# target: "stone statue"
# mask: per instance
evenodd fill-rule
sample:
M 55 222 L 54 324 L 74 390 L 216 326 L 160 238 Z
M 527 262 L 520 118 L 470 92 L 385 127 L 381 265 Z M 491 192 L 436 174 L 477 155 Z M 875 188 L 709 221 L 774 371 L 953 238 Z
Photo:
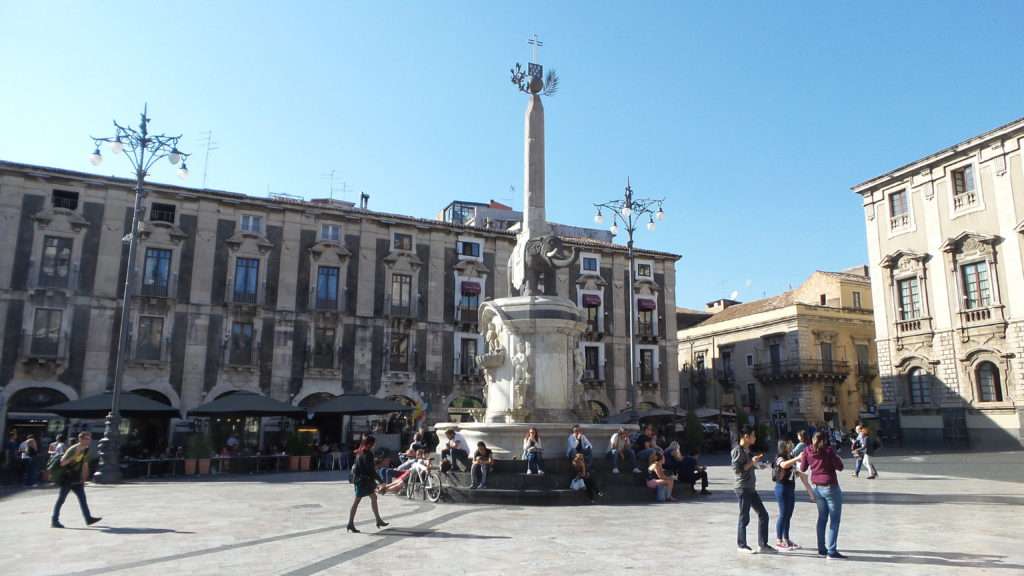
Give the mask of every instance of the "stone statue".
M 519 346 L 519 351 L 512 357 L 513 373 L 513 394 L 512 405 L 514 409 L 521 410 L 526 408 L 527 391 L 530 386 L 531 375 L 529 369 L 529 342 L 525 341 L 520 341 Z
M 544 235 L 526 239 L 520 238 L 510 258 L 510 277 L 513 289 L 517 290 L 521 296 L 532 296 L 543 292 L 539 287 L 541 275 L 553 275 L 557 269 L 572 266 L 579 254 L 575 248 L 567 248 L 559 237 L 552 235 Z
M 488 324 L 485 339 L 487 346 L 487 351 L 492 354 L 502 352 L 503 348 L 499 333 L 499 329 L 496 321 L 493 320 Z

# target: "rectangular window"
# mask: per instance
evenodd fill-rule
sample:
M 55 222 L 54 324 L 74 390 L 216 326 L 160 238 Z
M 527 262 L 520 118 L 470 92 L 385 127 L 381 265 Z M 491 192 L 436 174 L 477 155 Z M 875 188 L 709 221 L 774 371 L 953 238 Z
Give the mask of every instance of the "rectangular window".
M 745 360 L 746 358 L 746 366 L 749 367 L 753 367 L 754 361 L 754 356 L 751 354 L 747 354 Z
M 324 369 L 332 369 L 336 366 L 334 365 L 336 328 L 329 326 L 317 326 L 314 331 L 313 364 L 313 368 Z
M 600 332 L 600 309 L 597 307 L 585 307 L 584 309 L 586 313 L 586 324 L 587 322 L 586 330 L 592 333 L 596 333 Z
M 654 350 L 648 349 L 642 349 L 639 351 L 640 373 L 640 380 L 644 382 L 655 382 Z
M 72 240 L 58 237 L 46 236 L 43 243 L 42 259 L 40 268 L 39 283 L 41 287 L 68 287 L 72 246 Z
M 964 305 L 967 310 L 991 306 L 991 287 L 987 262 L 983 261 L 961 265 L 964 294 Z
M 865 374 L 868 372 L 870 364 L 869 350 L 869 346 L 865 344 L 856 344 L 855 347 L 857 358 L 858 372 L 861 374 Z
M 167 249 L 147 248 L 144 261 L 143 280 L 141 290 L 142 295 L 148 296 L 167 297 L 169 287 L 171 259 L 172 251 Z
M 392 333 L 389 352 L 389 362 L 390 370 L 397 371 L 408 371 L 408 351 L 409 337 L 407 333 L 397 331 Z
M 748 405 L 753 408 L 757 405 L 756 384 L 752 383 L 748 383 L 747 388 Z
M 582 268 L 584 272 L 590 272 L 594 273 L 598 272 L 599 266 L 598 259 L 595 257 L 584 257 L 582 260 Z
M 827 295 L 825 294 L 820 294 L 819 298 L 820 306 L 826 306 L 827 304 Z
M 236 259 L 236 265 L 234 283 L 233 299 L 235 302 L 253 304 L 257 303 L 257 291 L 259 272 L 259 260 L 254 258 L 242 258 L 240 257 Z
M 823 371 L 827 372 L 831 372 L 833 367 L 833 350 L 831 342 L 820 342 L 820 352 Z
M 150 220 L 154 222 L 163 222 L 171 224 L 175 224 L 176 208 L 174 205 L 158 203 L 152 203 L 150 210 Z
M 776 377 L 781 376 L 781 347 L 778 343 L 769 344 L 769 356 L 772 375 Z
M 136 354 L 136 359 L 150 361 L 159 361 L 161 358 L 163 324 L 164 321 L 162 317 L 145 316 L 140 316 L 137 341 Z
M 257 215 L 243 214 L 240 218 L 240 227 L 242 231 L 257 234 L 262 234 L 262 217 Z
M 654 336 L 654 311 L 641 309 L 642 310 L 638 310 L 638 318 L 637 333 L 642 336 Z
M 476 242 L 464 241 L 459 243 L 459 254 L 463 256 L 476 258 L 480 257 L 480 244 Z
M 411 284 L 412 278 L 410 274 L 392 274 L 391 297 L 391 313 L 394 315 L 404 316 L 410 314 L 411 308 Z
M 60 350 L 60 340 L 62 320 L 62 310 L 56 309 L 37 309 L 35 313 L 31 346 L 31 354 L 41 356 L 54 357 L 58 355 Z
M 727 380 L 731 379 L 733 374 L 732 359 L 732 354 L 731 350 L 720 350 L 720 359 L 722 367 L 722 374 Z
M 77 210 L 79 198 L 79 193 L 71 191 L 53 190 L 51 201 L 53 207 L 70 210 Z
M 460 296 L 459 305 L 459 319 L 463 322 L 476 323 L 477 317 L 480 301 L 480 297 L 479 284 L 473 283 L 462 283 L 463 289 Z M 475 286 L 477 288 L 467 290 L 467 285 Z
M 862 309 L 862 297 L 860 291 L 852 291 L 853 309 Z
M 341 229 L 340 225 L 336 224 L 323 223 L 321 226 L 321 240 L 326 241 L 330 241 L 341 242 Z
M 241 365 L 239 366 L 251 365 L 254 361 L 254 328 L 252 323 L 244 322 L 234 322 L 232 325 L 229 362 L 233 365 Z
M 338 307 L 338 296 L 340 269 L 337 267 L 318 266 L 317 291 L 317 296 L 316 305 L 318 310 L 336 310 Z
M 585 371 L 590 373 L 591 380 L 599 378 L 600 356 L 600 348 L 597 346 L 585 346 L 584 349 Z
M 911 404 L 916 405 L 926 405 L 931 404 L 930 391 L 930 375 L 926 374 L 921 368 L 913 368 L 908 376 L 910 386 Z
M 653 276 L 652 269 L 652 265 L 648 263 L 638 263 L 636 273 L 637 277 L 650 278 Z
M 699 375 L 704 375 L 706 367 L 706 354 L 704 351 L 700 351 L 695 354 L 694 365 L 695 369 Z
M 921 298 L 919 283 L 919 279 L 915 277 L 901 280 L 898 283 L 898 287 L 900 303 L 899 317 L 901 321 L 913 320 L 921 317 L 922 313 Z
M 895 230 L 909 226 L 909 209 L 907 195 L 905 189 L 889 193 L 890 225 L 890 229 Z
M 412 245 L 413 243 L 411 234 L 398 233 L 394 233 L 394 250 L 408 251 L 412 251 Z
M 460 341 L 459 373 L 463 375 L 472 375 L 476 373 L 476 362 L 475 358 L 477 354 L 477 340 L 474 338 L 462 338 Z

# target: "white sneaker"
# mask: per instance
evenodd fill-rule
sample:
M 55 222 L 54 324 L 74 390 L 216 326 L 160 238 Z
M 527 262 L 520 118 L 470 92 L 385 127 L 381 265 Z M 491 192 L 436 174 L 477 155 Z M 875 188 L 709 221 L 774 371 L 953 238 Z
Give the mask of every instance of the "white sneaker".
M 531 470 L 529 468 L 526 472 L 527 475 L 531 475 L 535 473 Z
M 538 470 L 537 474 L 540 475 L 544 475 L 544 471 L 542 470 Z
M 613 468 L 612 470 L 612 474 L 616 474 L 616 475 L 620 473 L 620 470 L 617 468 Z
M 743 554 L 756 554 L 755 550 L 752 549 L 748 546 L 742 546 L 737 548 L 737 552 Z
M 633 470 L 633 473 L 636 474 L 643 472 L 637 467 L 636 466 Z

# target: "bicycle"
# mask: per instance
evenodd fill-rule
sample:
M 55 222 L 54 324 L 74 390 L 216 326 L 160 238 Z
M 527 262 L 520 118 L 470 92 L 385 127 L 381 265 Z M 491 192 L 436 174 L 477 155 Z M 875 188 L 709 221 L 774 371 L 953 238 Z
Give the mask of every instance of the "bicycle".
M 433 503 L 439 502 L 442 492 L 441 477 L 438 471 L 432 467 L 429 460 L 425 470 L 414 469 L 410 475 L 404 489 L 404 495 L 411 500 L 418 497 L 422 500 L 427 500 Z

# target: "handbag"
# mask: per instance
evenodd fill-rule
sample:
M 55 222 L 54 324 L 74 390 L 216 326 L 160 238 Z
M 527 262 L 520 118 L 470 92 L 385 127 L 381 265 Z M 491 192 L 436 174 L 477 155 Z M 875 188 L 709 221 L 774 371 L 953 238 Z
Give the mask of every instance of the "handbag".
M 585 481 L 581 478 L 577 477 L 572 480 L 570 484 L 570 489 L 575 491 L 584 490 L 585 488 Z

